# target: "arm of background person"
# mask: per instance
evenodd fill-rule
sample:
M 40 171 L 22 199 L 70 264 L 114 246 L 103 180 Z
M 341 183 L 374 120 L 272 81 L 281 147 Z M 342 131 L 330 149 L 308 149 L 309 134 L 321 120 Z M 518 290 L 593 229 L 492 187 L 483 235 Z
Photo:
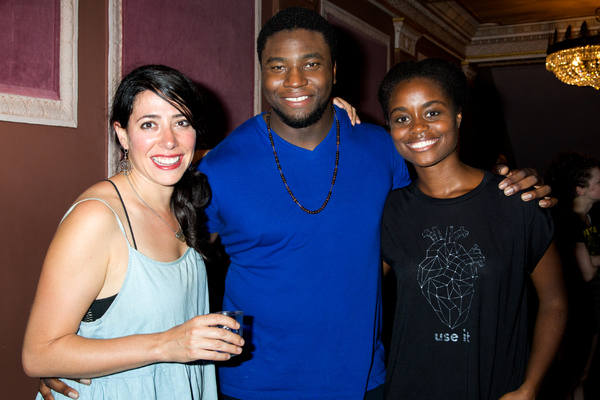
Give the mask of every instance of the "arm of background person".
M 503 396 L 500 400 L 527 399 L 534 400 L 538 394 L 545 376 L 549 369 L 559 349 L 567 320 L 567 297 L 560 260 L 554 241 L 547 250 L 531 275 L 532 281 L 538 295 L 539 303 L 530 357 L 525 372 L 524 381 L 520 388 Z
M 598 266 L 593 264 L 592 258 L 589 253 L 585 244 L 581 242 L 577 242 L 575 245 L 575 258 L 576 258 L 579 270 L 584 280 L 584 281 L 588 282 L 598 275 L 599 271 Z
M 546 208 L 554 207 L 558 202 L 557 198 L 548 197 L 551 191 L 550 186 L 544 184 L 542 178 L 538 175 L 536 170 L 532 168 L 526 168 L 510 171 L 506 165 L 498 164 L 493 168 L 493 172 L 499 175 L 508 176 L 499 184 L 499 188 L 504 191 L 505 195 L 509 196 L 520 191 L 533 187 L 535 189 L 521 194 L 522 201 L 529 201 L 535 199 L 539 199 L 539 207 Z

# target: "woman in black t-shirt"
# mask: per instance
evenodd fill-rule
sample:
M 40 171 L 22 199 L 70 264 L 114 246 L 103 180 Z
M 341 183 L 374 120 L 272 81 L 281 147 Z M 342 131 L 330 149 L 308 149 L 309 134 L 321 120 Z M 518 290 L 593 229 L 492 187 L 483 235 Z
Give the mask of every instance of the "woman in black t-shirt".
M 544 377 L 558 350 L 566 320 L 566 295 L 562 279 L 558 254 L 552 240 L 552 223 L 546 211 L 516 198 L 507 198 L 496 189 L 501 179 L 460 162 L 457 149 L 458 133 L 468 88 L 466 77 L 458 67 L 440 59 L 430 59 L 419 62 L 403 62 L 391 69 L 380 86 L 379 98 L 396 147 L 400 154 L 414 165 L 418 178 L 409 187 L 391 192 L 387 200 L 382 223 L 382 252 L 386 270 L 393 269 L 396 276 L 398 296 L 386 383 L 386 399 L 536 399 Z M 527 339 L 527 297 L 528 275 L 540 300 L 530 357 Z

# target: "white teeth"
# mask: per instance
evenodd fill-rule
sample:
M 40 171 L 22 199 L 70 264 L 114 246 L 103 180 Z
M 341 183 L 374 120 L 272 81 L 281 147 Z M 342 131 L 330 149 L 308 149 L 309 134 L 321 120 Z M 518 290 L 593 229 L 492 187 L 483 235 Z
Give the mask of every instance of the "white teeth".
M 300 96 L 302 97 L 288 98 L 284 98 L 285 100 L 295 102 L 299 102 L 307 99 L 309 97 L 307 96 Z
M 178 157 L 152 157 L 152 160 L 157 164 L 163 166 L 170 166 L 175 164 L 179 162 L 181 158 L 181 156 L 176 156 Z
M 437 142 L 437 140 L 425 140 L 427 141 L 423 141 L 406 144 L 410 147 L 414 149 L 418 149 L 423 148 L 427 146 L 431 145 Z

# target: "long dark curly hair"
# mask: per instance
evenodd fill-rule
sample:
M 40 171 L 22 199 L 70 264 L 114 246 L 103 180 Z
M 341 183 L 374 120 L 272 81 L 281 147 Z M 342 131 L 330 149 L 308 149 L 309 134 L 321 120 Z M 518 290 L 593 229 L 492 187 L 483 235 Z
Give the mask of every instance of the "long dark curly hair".
M 203 114 L 203 96 L 197 84 L 180 72 L 172 68 L 162 65 L 147 65 L 135 69 L 123 78 L 115 94 L 111 109 L 110 122 L 112 136 L 119 149 L 124 152 L 114 128 L 114 123 L 118 122 L 123 129 L 127 128 L 137 96 L 147 90 L 154 93 L 172 105 L 184 115 L 196 132 L 196 148 L 197 150 L 204 132 Z M 211 191 L 206 176 L 190 167 L 175 186 L 171 197 L 170 206 L 180 225 L 186 237 L 186 242 L 188 246 L 193 248 L 206 258 L 211 258 L 216 255 L 211 243 L 206 225 L 207 219 L 204 209 L 210 201 Z
M 558 154 L 555 159 L 549 161 L 546 173 L 546 181 L 552 188 L 552 193 L 559 201 L 563 206 L 570 207 L 572 200 L 577 196 L 576 187 L 588 187 L 590 178 L 592 177 L 591 170 L 598 165 L 598 161 L 595 157 L 580 152 L 572 151 L 566 151 Z

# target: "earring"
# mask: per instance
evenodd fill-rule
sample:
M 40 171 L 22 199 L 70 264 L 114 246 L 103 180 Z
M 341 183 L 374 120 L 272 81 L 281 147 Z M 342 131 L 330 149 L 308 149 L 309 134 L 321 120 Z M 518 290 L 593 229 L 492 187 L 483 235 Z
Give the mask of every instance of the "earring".
M 128 150 L 124 148 L 124 157 L 119 163 L 119 171 L 122 175 L 127 176 L 131 174 L 133 168 L 131 163 L 128 158 Z

